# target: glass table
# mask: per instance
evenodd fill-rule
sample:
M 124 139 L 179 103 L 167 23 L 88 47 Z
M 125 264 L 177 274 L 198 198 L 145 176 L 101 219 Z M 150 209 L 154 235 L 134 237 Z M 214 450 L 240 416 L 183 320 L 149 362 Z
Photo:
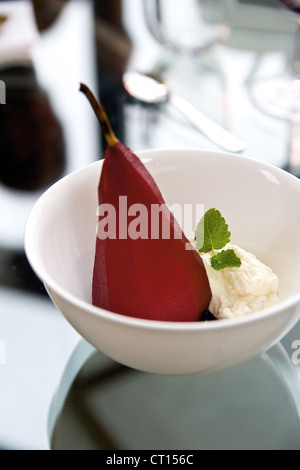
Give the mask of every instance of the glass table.
M 153 375 L 129 369 L 98 352 L 77 334 L 48 298 L 43 286 L 31 271 L 23 251 L 23 232 L 28 214 L 45 186 L 28 190 L 1 183 L 0 189 L 0 346 L 0 449 L 104 449 L 108 450 L 169 449 L 300 449 L 300 324 L 269 351 L 247 363 L 230 370 L 211 375 L 196 377 L 169 377 Z M 139 0 L 126 0 L 123 22 L 128 34 L 131 54 L 127 66 L 163 71 L 173 90 L 190 100 L 205 113 L 247 142 L 246 155 L 284 168 L 292 154 L 296 159 L 295 148 L 299 129 L 294 125 L 263 115 L 252 102 L 248 92 L 248 83 L 254 75 L 275 72 L 283 68 L 290 49 L 294 24 L 290 16 L 268 4 L 260 6 L 253 2 L 243 2 L 238 8 L 231 37 L 226 42 L 196 60 L 166 57 L 147 31 Z M 79 81 L 87 82 L 112 104 L 111 110 L 117 132 L 131 149 L 178 147 L 217 149 L 167 105 L 147 106 L 130 99 L 121 87 L 119 70 L 116 81 L 107 83 L 94 36 L 95 15 L 92 2 L 76 0 L 68 4 L 55 24 L 41 35 L 35 46 L 33 60 L 37 82 L 46 91 L 51 106 L 61 125 L 65 142 L 65 165 L 61 175 L 77 169 L 103 156 L 103 147 L 98 127 L 89 108 L 78 92 Z M 96 37 L 100 22 L 96 19 Z M 132 11 L 136 17 L 133 25 Z

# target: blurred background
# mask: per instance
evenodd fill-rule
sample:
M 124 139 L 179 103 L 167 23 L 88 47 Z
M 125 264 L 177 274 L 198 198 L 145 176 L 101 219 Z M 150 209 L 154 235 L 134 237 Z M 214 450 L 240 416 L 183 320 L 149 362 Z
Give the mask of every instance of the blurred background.
M 0 340 L 5 350 L 5 361 L 0 359 L 0 445 L 4 448 L 109 449 L 268 448 L 299 448 L 299 372 L 290 361 L 292 340 L 299 336 L 296 330 L 270 353 L 232 371 L 205 378 L 174 378 L 156 377 L 130 370 L 115 363 L 86 345 L 62 318 L 50 301 L 42 285 L 29 266 L 23 250 L 24 227 L 31 209 L 38 198 L 50 185 L 67 174 L 104 156 L 105 145 L 96 119 L 79 90 L 79 82 L 85 82 L 101 98 L 117 137 L 134 151 L 152 148 L 202 148 L 220 150 L 167 103 L 145 104 L 129 95 L 123 85 L 123 73 L 130 69 L 158 75 L 169 84 L 172 91 L 192 103 L 197 109 L 244 141 L 246 145 L 245 155 L 290 170 L 299 177 L 300 157 L 300 126 L 298 113 L 282 118 L 261 107 L 253 90 L 257 79 L 264 79 L 284 73 L 294 59 L 298 16 L 276 0 L 182 0 L 174 7 L 175 1 L 137 0 L 17 0 L 0 2 L 0 79 L 4 85 L 0 90 L 0 301 Z

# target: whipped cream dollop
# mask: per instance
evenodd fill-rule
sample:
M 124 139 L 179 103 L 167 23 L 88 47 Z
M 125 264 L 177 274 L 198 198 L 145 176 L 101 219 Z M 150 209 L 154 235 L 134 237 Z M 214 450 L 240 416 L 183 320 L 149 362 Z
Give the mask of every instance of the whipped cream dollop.
M 275 305 L 279 302 L 278 292 L 279 282 L 278 278 L 274 273 L 271 268 L 265 265 L 254 255 L 244 250 L 237 246 L 228 244 L 225 249 L 233 249 L 236 254 L 240 259 L 242 264 L 239 268 L 227 268 L 217 271 L 211 267 L 211 253 L 205 254 L 201 254 L 209 280 L 212 293 L 212 299 L 209 306 L 209 311 L 218 319 L 226 319 L 243 316 L 266 308 Z

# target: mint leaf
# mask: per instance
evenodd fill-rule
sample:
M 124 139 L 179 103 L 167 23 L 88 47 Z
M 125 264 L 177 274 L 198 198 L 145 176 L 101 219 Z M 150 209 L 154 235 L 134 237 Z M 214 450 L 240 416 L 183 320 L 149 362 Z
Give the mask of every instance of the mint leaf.
M 204 214 L 197 227 L 195 235 L 196 247 L 200 253 L 208 253 L 212 252 L 211 265 L 215 270 L 219 271 L 225 268 L 237 268 L 241 266 L 241 261 L 232 249 L 222 251 L 216 254 L 215 255 L 215 250 L 222 250 L 230 241 L 231 233 L 229 232 L 227 224 L 219 211 L 215 209 L 210 209 Z
M 219 271 L 225 268 L 237 268 L 241 266 L 241 261 L 236 254 L 233 249 L 228 249 L 230 250 L 224 250 L 220 252 L 216 255 L 211 258 L 211 265 L 215 270 Z
M 231 234 L 228 229 L 228 226 L 225 221 L 221 214 L 218 210 L 214 209 L 209 209 L 205 214 L 200 221 L 197 227 L 195 236 L 196 240 L 196 247 L 199 251 L 203 253 L 207 253 L 211 252 L 214 256 L 214 250 L 218 250 L 224 248 L 230 241 Z

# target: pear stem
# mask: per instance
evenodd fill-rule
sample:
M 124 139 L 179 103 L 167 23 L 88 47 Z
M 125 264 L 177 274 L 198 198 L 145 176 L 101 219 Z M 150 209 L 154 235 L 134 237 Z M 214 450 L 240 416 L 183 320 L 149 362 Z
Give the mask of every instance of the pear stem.
M 119 141 L 115 135 L 112 129 L 108 118 L 104 108 L 102 104 L 96 98 L 89 88 L 85 84 L 81 83 L 80 86 L 80 91 L 86 96 L 90 103 L 99 121 L 105 138 L 109 147 L 115 147 Z

